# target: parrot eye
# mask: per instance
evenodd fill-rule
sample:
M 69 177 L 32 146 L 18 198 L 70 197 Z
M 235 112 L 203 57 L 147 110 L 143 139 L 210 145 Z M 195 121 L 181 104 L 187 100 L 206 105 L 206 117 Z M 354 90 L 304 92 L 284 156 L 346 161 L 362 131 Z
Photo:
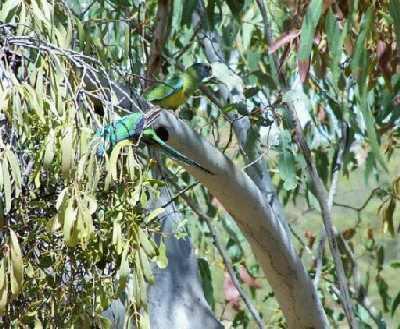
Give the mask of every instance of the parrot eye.
M 162 126 L 161 126 L 159 127 L 158 127 L 155 131 L 158 136 L 159 136 L 161 140 L 165 142 L 166 141 L 168 141 L 169 135 L 167 128 L 166 128 Z

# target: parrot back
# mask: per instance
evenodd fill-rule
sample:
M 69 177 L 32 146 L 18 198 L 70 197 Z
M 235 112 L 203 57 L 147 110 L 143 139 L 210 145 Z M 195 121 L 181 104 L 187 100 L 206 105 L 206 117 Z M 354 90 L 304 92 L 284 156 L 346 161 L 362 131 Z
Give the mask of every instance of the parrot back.
M 103 139 L 103 143 L 100 144 L 97 149 L 97 154 L 100 156 L 104 156 L 104 154 L 110 147 L 112 148 L 119 142 L 128 139 L 135 141 L 139 138 L 144 129 L 145 121 L 143 114 L 139 113 L 132 113 L 103 127 L 96 132 L 96 136 Z

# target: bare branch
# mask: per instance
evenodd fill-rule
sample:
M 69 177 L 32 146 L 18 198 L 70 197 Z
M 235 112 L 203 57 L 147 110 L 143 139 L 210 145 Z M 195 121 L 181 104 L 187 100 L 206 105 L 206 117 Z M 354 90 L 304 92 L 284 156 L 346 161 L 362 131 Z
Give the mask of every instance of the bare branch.
M 173 5 L 171 0 L 159 0 L 158 3 L 157 13 L 155 23 L 152 42 L 151 44 L 150 55 L 148 61 L 146 77 L 148 79 L 152 79 L 157 76 L 161 68 L 162 52 L 167 41 L 170 29 L 169 27 L 170 23 L 170 18 L 172 10 Z

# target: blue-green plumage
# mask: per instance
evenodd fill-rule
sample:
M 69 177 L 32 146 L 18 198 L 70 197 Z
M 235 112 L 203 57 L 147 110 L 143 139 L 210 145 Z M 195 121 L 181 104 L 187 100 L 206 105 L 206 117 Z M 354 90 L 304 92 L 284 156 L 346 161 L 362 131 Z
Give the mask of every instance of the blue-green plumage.
M 103 137 L 103 143 L 98 146 L 97 153 L 100 156 L 104 156 L 106 148 L 112 148 L 119 142 L 128 139 L 134 140 L 134 141 L 138 140 L 143 131 L 145 127 L 145 118 L 143 114 L 139 113 L 132 113 L 107 125 L 100 129 L 96 133 L 96 137 Z
M 141 138 L 141 141 L 152 147 L 157 147 L 164 153 L 171 158 L 191 166 L 199 168 L 206 172 L 211 173 L 211 172 L 204 168 L 196 162 L 188 158 L 178 151 L 164 142 L 157 134 L 154 129 L 150 128 L 149 126 L 156 116 L 152 115 L 144 115 L 140 113 L 133 113 L 110 123 L 97 131 L 96 136 L 102 139 L 102 143 L 99 144 L 97 150 L 97 155 L 104 158 L 106 151 L 110 151 L 118 142 L 129 139 L 136 142 Z

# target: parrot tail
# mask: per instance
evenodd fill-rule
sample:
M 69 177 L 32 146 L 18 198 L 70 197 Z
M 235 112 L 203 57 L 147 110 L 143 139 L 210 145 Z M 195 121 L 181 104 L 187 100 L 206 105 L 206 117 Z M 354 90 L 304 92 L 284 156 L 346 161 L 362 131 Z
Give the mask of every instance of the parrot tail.
M 191 159 L 190 159 L 164 142 L 160 143 L 158 143 L 158 145 L 162 151 L 163 152 L 168 156 L 173 159 L 188 165 L 194 167 L 198 168 L 209 174 L 213 175 L 215 174 L 205 168 L 195 161 Z
M 171 158 L 186 164 L 190 166 L 198 168 L 209 174 L 214 175 L 214 173 L 203 167 L 195 161 L 190 159 L 164 142 L 156 133 L 153 129 L 147 129 L 149 130 L 144 130 L 143 135 L 143 140 L 150 145 L 154 146 L 158 146 L 161 150 L 164 153 Z

